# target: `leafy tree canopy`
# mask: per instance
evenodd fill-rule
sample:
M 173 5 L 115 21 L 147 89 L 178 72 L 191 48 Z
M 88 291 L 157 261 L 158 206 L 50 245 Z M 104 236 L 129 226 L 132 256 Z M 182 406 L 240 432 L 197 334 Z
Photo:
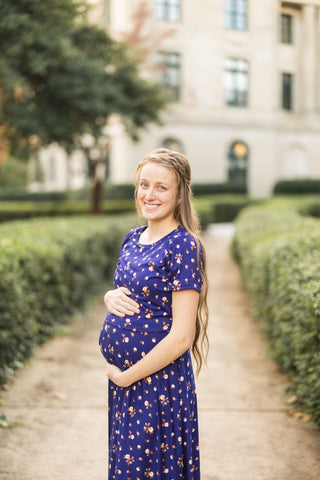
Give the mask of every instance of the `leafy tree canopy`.
M 121 116 L 128 131 L 133 138 L 137 137 L 138 130 L 150 122 L 159 122 L 159 113 L 166 103 L 166 98 L 160 87 L 141 78 L 136 58 L 128 46 L 111 38 L 105 30 L 90 24 L 86 20 L 87 8 L 85 3 L 73 0 L 0 0 L 0 130 L 1 138 L 10 153 L 28 153 L 30 149 L 56 141 L 69 150 L 77 147 L 80 136 L 88 132 L 96 138 L 101 135 L 109 115 L 116 113 Z

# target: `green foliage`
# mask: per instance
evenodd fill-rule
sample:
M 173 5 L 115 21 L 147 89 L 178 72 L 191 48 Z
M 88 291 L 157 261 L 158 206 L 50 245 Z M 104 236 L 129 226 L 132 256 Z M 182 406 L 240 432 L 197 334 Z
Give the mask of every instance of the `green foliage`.
M 309 216 L 317 218 L 320 218 L 320 202 L 318 198 L 316 201 L 312 200 L 314 201 L 307 202 L 303 204 L 299 211 L 303 215 Z
M 230 182 L 212 183 L 196 183 L 192 185 L 192 189 L 195 197 L 206 195 L 221 194 L 247 194 L 247 186 L 242 182 L 228 181 Z
M 302 179 L 286 180 L 278 181 L 275 185 L 273 191 L 276 194 L 309 194 L 320 193 L 320 179 L 311 179 L 305 178 L 307 179 Z
M 19 423 L 15 421 L 9 420 L 7 418 L 4 414 L 1 414 L 0 417 L 0 428 L 10 428 L 19 426 Z
M 21 2 L 8 2 L 0 17 L 0 42 L 1 46 L 0 63 L 1 106 L 0 115 L 1 134 L 7 140 L 10 151 L 18 151 L 27 155 L 30 148 L 36 148 L 56 141 L 70 151 L 79 146 L 79 139 L 82 134 L 89 133 L 96 139 L 102 135 L 108 117 L 115 113 L 120 115 L 132 137 L 136 137 L 138 130 L 149 122 L 159 121 L 159 111 L 166 105 L 166 99 L 160 87 L 141 78 L 137 62 L 129 47 L 123 43 L 112 39 L 105 30 L 86 22 L 85 3 L 74 0 L 25 0 Z
M 74 190 L 43 192 L 29 192 L 25 190 L 9 188 L 0 188 L 0 201 L 27 201 L 32 202 L 65 201 L 69 200 L 78 201 L 90 200 L 91 192 L 89 186 L 78 190 Z M 134 197 L 134 188 L 133 184 L 110 184 L 109 182 L 105 182 L 102 191 L 102 197 L 106 200 L 113 200 L 117 199 L 122 200 L 132 200 Z M 0 171 L 1 173 L 1 166 Z
M 102 217 L 86 217 L 33 220 L 7 223 L 0 226 L 0 377 L 5 378 L 6 374 L 30 356 L 34 347 L 52 336 L 57 326 L 65 324 L 69 320 L 72 313 L 83 305 L 88 295 L 100 290 L 112 274 L 122 238 L 130 227 L 137 223 L 136 215 L 118 219 Z
M 230 222 L 234 220 L 242 208 L 248 205 L 251 201 L 244 195 L 226 195 L 222 194 L 220 195 L 211 195 L 196 197 L 194 200 L 194 204 L 199 216 L 202 229 L 205 229 L 209 224 L 214 223 Z
M 31 218 L 35 217 L 64 216 L 90 214 L 90 206 L 89 201 L 63 201 L 55 202 L 50 202 L 0 202 L 0 223 L 6 221 Z M 100 214 L 116 214 L 136 211 L 135 210 L 135 204 L 133 200 L 128 200 L 107 200 L 102 203 Z
M 76 215 L 90 213 L 89 190 L 85 189 L 79 191 L 61 192 L 45 192 L 33 193 L 23 192 L 16 194 L 12 194 L 4 193 L 2 198 L 7 199 L 7 201 L 2 201 L 0 192 L 0 222 L 16 219 L 20 219 L 41 216 Z M 211 223 L 233 221 L 241 209 L 254 202 L 243 195 L 213 195 L 201 196 L 194 199 L 194 203 L 200 218 L 203 230 Z M 134 194 L 134 186 L 129 184 L 117 185 L 107 184 L 104 188 L 103 194 L 104 200 L 101 206 L 101 214 L 107 214 L 135 211 Z
M 230 222 L 234 221 L 241 210 L 251 203 L 247 199 L 247 201 L 239 199 L 237 201 L 233 200 L 234 201 L 224 201 L 218 202 L 213 205 L 213 219 L 214 223 L 219 223 Z
M 275 199 L 262 206 L 249 208 L 242 212 L 236 223 L 236 231 L 233 241 L 232 249 L 235 257 L 240 265 L 245 285 L 252 297 L 254 314 L 261 320 L 263 329 L 269 341 L 272 355 L 291 380 L 291 391 L 296 395 L 298 408 L 310 414 L 315 423 L 320 426 L 320 222 L 314 219 L 302 216 L 298 213 L 305 203 L 294 199 Z
M 13 189 L 14 188 L 21 188 L 26 187 L 28 180 L 28 167 L 26 163 L 18 159 L 14 158 L 8 158 L 4 163 L 0 164 L 0 188 L 4 187 Z

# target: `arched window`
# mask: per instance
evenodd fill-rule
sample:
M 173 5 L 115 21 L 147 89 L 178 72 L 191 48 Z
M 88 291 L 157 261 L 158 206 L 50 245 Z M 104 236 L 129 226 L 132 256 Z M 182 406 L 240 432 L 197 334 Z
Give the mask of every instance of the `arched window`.
M 231 144 L 228 154 L 228 180 L 233 181 L 240 182 L 246 184 L 247 182 L 248 165 L 249 157 L 249 153 L 248 146 L 244 142 L 240 141 L 236 141 Z
M 181 152 L 179 153 L 183 153 L 183 148 L 181 142 L 175 138 L 171 137 L 167 137 L 169 138 L 164 139 L 162 143 L 162 146 L 171 150 Z

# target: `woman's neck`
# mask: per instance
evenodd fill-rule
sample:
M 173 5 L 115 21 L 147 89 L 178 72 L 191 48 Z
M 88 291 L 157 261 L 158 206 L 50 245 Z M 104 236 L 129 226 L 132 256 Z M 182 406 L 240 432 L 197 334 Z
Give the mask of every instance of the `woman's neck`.
M 144 243 L 153 243 L 157 241 L 168 234 L 172 231 L 176 229 L 179 225 L 177 221 L 173 219 L 172 222 L 166 222 L 165 224 L 156 222 L 149 221 L 146 230 L 143 231 L 142 235 Z

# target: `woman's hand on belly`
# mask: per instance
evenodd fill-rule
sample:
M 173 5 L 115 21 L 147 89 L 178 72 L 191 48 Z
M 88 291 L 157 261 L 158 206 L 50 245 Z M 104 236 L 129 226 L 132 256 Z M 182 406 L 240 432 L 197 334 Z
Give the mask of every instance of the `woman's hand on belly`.
M 104 296 L 104 302 L 109 312 L 114 315 L 121 317 L 128 315 L 132 315 L 140 313 L 139 306 L 137 302 L 130 298 L 132 294 L 128 288 L 124 287 L 120 287 L 113 290 L 108 290 Z
M 125 383 L 125 379 L 123 375 L 123 372 L 116 366 L 112 364 L 108 363 L 107 364 L 107 377 L 114 383 L 120 387 L 125 387 L 129 386 L 129 385 Z

